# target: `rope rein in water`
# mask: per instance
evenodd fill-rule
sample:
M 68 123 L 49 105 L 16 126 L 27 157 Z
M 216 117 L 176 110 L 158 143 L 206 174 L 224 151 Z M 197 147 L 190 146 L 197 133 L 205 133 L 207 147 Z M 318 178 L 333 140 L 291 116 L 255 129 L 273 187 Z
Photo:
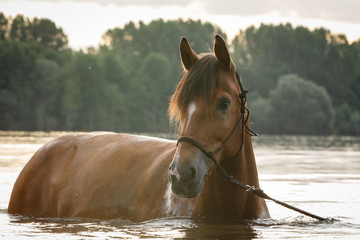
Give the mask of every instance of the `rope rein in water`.
M 214 155 L 225 147 L 225 145 L 231 137 L 236 131 L 237 127 L 241 124 L 242 128 L 241 143 L 240 150 L 239 148 L 238 153 L 241 151 L 244 145 L 244 136 L 245 132 L 251 136 L 259 136 L 250 129 L 247 125 L 250 113 L 246 106 L 246 95 L 248 91 L 244 90 L 241 83 L 238 73 L 236 73 L 237 80 L 241 90 L 241 94 L 239 95 L 241 107 L 241 117 L 236 123 L 233 129 L 228 136 L 223 142 L 219 148 L 212 152 L 208 151 L 200 144 L 193 139 L 186 137 L 180 137 L 177 142 L 177 147 L 180 142 L 189 142 L 203 152 L 207 157 L 213 161 L 219 170 L 223 178 L 227 181 L 232 183 L 246 191 L 254 194 L 261 198 L 265 199 L 270 200 L 282 206 L 310 217 L 316 219 L 320 221 L 332 222 L 336 219 L 330 218 L 325 218 L 311 213 L 290 205 L 286 203 L 273 198 L 266 194 L 261 188 L 257 188 L 243 183 L 227 173 L 214 157 Z M 246 118 L 244 117 L 246 113 Z

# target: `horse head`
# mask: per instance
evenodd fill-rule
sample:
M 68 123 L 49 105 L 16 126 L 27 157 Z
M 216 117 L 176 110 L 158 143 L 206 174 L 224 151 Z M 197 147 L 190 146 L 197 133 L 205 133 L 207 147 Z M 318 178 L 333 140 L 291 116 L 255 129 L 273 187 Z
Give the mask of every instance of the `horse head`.
M 170 102 L 169 113 L 171 118 L 179 124 L 179 139 L 176 151 L 168 173 L 173 193 L 181 197 L 192 198 L 200 194 L 206 181 L 214 170 L 217 164 L 209 157 L 216 159 L 219 164 L 239 153 L 242 145 L 241 130 L 238 126 L 242 115 L 243 100 L 239 97 L 243 92 L 234 64 L 231 59 L 228 49 L 224 40 L 218 34 L 215 38 L 213 53 L 205 53 L 197 55 L 191 48 L 187 40 L 183 37 L 180 44 L 180 52 L 184 73 Z

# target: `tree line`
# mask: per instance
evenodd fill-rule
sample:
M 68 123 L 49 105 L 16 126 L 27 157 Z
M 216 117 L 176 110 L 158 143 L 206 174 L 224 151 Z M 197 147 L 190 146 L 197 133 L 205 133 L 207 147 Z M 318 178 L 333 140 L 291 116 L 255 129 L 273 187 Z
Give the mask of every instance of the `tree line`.
M 30 19 L 22 15 L 7 17 L 0 11 L 0 130 L 49 130 L 84 131 L 101 130 L 123 132 L 165 132 L 170 130 L 167 112 L 168 101 L 182 74 L 182 69 L 178 49 L 180 37 L 186 36 L 197 53 L 210 51 L 215 33 L 227 37 L 218 26 L 206 22 L 179 19 L 174 21 L 155 20 L 147 24 L 130 22 L 124 26 L 107 30 L 104 34 L 102 43 L 85 51 L 76 51 L 68 47 L 68 40 L 62 29 L 49 19 Z M 331 134 L 360 135 L 360 40 L 349 43 L 344 35 L 333 34 L 328 30 L 321 28 L 311 31 L 304 27 L 294 27 L 290 24 L 270 25 L 263 24 L 258 27 L 252 26 L 240 31 L 230 43 L 232 57 L 239 71 L 245 86 L 249 91 L 248 102 L 254 129 L 263 134 Z

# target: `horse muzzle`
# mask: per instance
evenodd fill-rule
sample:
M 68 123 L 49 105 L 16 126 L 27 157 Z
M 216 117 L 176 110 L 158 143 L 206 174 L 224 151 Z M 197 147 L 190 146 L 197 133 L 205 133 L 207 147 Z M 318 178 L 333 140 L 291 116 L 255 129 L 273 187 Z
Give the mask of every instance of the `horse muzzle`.
M 206 164 L 206 159 L 201 158 L 203 157 L 190 159 L 188 158 L 179 158 L 180 153 L 176 153 L 174 159 L 169 168 L 168 177 L 172 187 L 172 192 L 176 195 L 180 197 L 187 198 L 193 198 L 199 195 L 202 191 L 207 173 L 208 168 Z

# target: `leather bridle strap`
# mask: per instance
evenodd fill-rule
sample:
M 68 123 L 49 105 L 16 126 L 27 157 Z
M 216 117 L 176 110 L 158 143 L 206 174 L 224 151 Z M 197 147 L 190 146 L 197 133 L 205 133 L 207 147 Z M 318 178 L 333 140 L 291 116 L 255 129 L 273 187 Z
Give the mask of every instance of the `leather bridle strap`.
M 224 140 L 222 144 L 219 148 L 212 152 L 208 151 L 200 144 L 193 139 L 186 137 L 180 137 L 177 141 L 177 145 L 181 142 L 183 141 L 191 143 L 204 153 L 208 158 L 212 158 L 216 153 L 222 150 L 227 142 L 236 131 L 236 130 L 239 125 L 241 121 L 242 123 L 243 115 L 236 123 L 233 129 L 226 139 Z

